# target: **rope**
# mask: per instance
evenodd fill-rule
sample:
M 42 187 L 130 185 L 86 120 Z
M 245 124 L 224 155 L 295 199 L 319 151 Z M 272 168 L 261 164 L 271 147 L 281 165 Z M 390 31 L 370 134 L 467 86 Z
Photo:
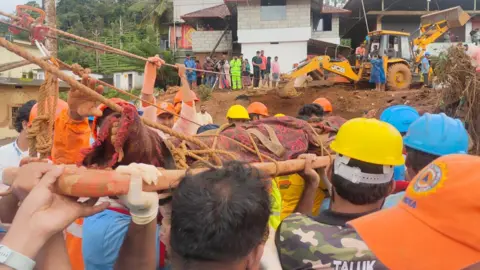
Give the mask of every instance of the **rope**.
M 148 62 L 147 58 L 133 54 L 123 50 L 109 46 L 105 44 L 87 39 L 58 29 L 47 25 L 43 25 L 51 31 L 57 34 L 62 35 L 74 39 L 91 44 L 97 47 L 96 49 L 128 57 L 146 62 Z M 226 75 L 226 73 L 218 72 L 211 71 L 207 70 L 192 68 L 187 68 L 187 70 L 196 71 L 207 73 L 217 74 L 222 75 Z M 2 15 L 10 18 L 13 20 L 20 20 L 21 18 L 17 16 L 6 13 L 0 11 L 0 15 Z M 174 68 L 178 67 L 172 64 L 166 63 L 162 65 L 168 66 Z M 12 26 L 17 27 L 17 28 L 26 31 L 30 31 L 24 28 L 18 27 L 13 24 Z M 1 21 L 0 22 L 10 24 L 5 22 Z M 33 23 L 30 27 L 34 26 Z M 48 36 L 50 38 L 54 38 L 49 36 Z
M 50 73 L 46 73 L 46 78 L 40 87 L 37 105 L 37 117 L 32 121 L 31 126 L 28 130 L 27 137 L 29 141 L 29 155 L 36 158 L 39 152 L 41 159 L 47 158 L 50 154 L 53 142 L 53 129 L 56 106 L 57 106 L 58 92 L 58 81 L 56 77 Z

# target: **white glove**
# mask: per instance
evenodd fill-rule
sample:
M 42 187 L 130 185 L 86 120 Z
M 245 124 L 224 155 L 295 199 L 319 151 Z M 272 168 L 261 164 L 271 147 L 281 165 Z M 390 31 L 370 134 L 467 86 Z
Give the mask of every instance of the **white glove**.
M 155 192 L 144 192 L 142 189 L 142 180 L 148 184 L 156 184 L 158 179 L 161 174 L 156 167 L 152 165 L 133 163 L 127 166 L 120 166 L 116 168 L 116 172 L 124 174 L 129 174 L 131 177 L 129 191 L 127 195 L 119 196 L 121 202 L 129 208 L 132 220 L 135 224 L 142 225 L 148 224 L 158 216 L 158 194 Z

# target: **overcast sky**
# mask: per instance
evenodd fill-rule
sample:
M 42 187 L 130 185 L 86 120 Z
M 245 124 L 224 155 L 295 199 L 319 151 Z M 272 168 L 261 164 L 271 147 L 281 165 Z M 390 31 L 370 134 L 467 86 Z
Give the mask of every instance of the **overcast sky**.
M 10 13 L 14 11 L 15 10 L 15 6 L 18 5 L 24 4 L 28 2 L 28 0 L 0 0 L 0 10 L 6 12 Z M 40 4 L 41 6 L 41 0 L 34 0 Z

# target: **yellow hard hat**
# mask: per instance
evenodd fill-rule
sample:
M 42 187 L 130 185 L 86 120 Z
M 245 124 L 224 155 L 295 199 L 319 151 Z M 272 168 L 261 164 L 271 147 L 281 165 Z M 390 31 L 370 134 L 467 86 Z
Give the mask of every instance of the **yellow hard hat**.
M 244 119 L 248 120 L 250 119 L 249 114 L 246 108 L 240 105 L 235 105 L 231 106 L 227 112 L 227 113 L 226 117 L 232 119 Z
M 341 126 L 337 134 L 335 139 L 330 146 L 332 150 L 339 154 L 368 163 L 383 165 L 400 165 L 404 164 L 404 159 L 402 154 L 403 146 L 402 136 L 396 128 L 389 124 L 376 119 L 356 118 L 348 121 Z
M 287 116 L 281 113 L 277 113 L 279 114 L 275 114 L 274 117 L 282 117 Z

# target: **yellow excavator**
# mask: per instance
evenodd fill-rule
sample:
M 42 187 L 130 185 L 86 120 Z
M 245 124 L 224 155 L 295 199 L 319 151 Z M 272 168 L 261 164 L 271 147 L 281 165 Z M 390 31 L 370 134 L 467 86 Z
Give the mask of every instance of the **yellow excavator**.
M 405 32 L 382 30 L 370 32 L 366 42 L 366 52 L 362 59 L 357 61 L 356 65 L 352 66 L 348 60 L 343 60 L 333 59 L 326 55 L 313 57 L 313 58 L 300 64 L 285 77 L 291 80 L 285 87 L 283 91 L 279 91 L 279 96 L 289 97 L 297 95 L 294 87 L 295 79 L 301 76 L 309 75 L 315 80 L 325 80 L 325 71 L 335 74 L 347 79 L 351 82 L 356 83 L 362 81 L 368 81 L 370 76 L 371 65 L 368 60 L 370 55 L 374 53 L 383 58 L 384 68 L 386 75 L 387 87 L 391 90 L 404 90 L 409 89 L 410 85 L 416 80 L 420 81 L 419 66 L 420 62 L 426 51 L 428 45 L 434 42 L 452 28 L 464 26 L 469 21 L 470 17 L 460 6 L 428 14 L 421 17 L 420 36 L 410 41 L 410 34 Z

